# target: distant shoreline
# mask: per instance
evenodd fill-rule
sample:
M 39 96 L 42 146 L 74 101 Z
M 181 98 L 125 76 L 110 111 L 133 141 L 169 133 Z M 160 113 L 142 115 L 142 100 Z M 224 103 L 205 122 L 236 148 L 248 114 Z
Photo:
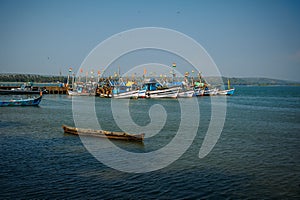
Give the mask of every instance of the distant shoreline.
M 0 74 L 0 82 L 19 82 L 23 83 L 25 82 L 46 83 L 58 83 L 56 82 L 66 83 L 67 81 L 67 76 L 52 75 L 48 75 L 26 74 L 8 74 L 10 73 L 4 74 Z M 229 79 L 231 85 L 239 85 L 243 86 L 243 85 L 247 86 L 251 85 L 252 86 L 272 86 L 281 85 L 300 86 L 300 82 L 284 80 L 275 79 L 267 78 L 263 78 L 251 77 L 247 78 L 227 77 L 222 77 L 223 81 L 226 86 L 228 78 Z M 214 85 L 214 83 L 218 82 L 216 77 L 205 77 L 205 80 L 213 85 Z

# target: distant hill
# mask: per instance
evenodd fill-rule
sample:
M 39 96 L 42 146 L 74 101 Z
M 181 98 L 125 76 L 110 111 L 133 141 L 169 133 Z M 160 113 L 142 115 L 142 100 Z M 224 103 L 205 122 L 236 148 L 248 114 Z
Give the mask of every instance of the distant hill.
M 299 85 L 300 87 L 300 82 L 289 81 L 285 80 L 274 79 L 266 78 L 236 78 L 234 77 L 230 78 L 226 77 L 222 77 L 224 85 L 225 84 L 227 84 L 228 79 L 230 80 L 230 84 L 233 85 L 256 85 L 260 86 L 275 85 Z M 217 84 L 217 82 L 218 82 L 216 77 L 208 77 L 204 79 L 209 83 L 213 85 Z
M 67 81 L 67 77 L 65 76 L 40 75 L 33 74 L 0 74 L 0 82 L 29 82 L 46 83 L 61 82 L 66 83 Z M 236 78 L 234 77 L 230 78 L 226 77 L 222 77 L 224 85 L 225 84 L 227 84 L 227 80 L 230 79 L 231 86 L 232 85 L 296 85 L 300 86 L 300 82 L 296 82 L 283 80 L 264 78 Z M 223 83 L 218 83 L 219 78 L 213 77 L 205 77 L 205 80 L 209 83 L 213 85 L 219 85 Z

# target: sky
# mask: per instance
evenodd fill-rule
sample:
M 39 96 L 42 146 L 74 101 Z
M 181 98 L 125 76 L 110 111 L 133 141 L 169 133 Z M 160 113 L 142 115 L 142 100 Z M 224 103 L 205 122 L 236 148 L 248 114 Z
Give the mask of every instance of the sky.
M 261 77 L 300 81 L 300 1 L 280 0 L 230 0 L 226 1 L 218 0 L 141 0 L 137 1 L 131 0 L 122 1 L 112 0 L 28 0 L 24 1 L 12 0 L 0 0 L 0 73 L 29 73 L 51 75 L 67 74 L 70 66 L 77 72 L 84 60 L 97 45 L 113 35 L 135 28 L 150 27 L 160 27 L 178 31 L 192 38 L 203 47 L 214 61 L 222 75 L 228 77 Z M 155 59 L 151 63 L 158 63 Z

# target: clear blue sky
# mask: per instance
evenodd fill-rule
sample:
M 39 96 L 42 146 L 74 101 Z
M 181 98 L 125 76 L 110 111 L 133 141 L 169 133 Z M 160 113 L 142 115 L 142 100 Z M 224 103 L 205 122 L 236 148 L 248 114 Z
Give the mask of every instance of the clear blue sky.
M 112 0 L 85 1 L 77 0 L 39 0 L 35 1 L 31 0 L 22 1 L 10 0 L 5 1 L 1 0 L 0 5 L 0 73 L 18 73 L 59 74 L 60 69 L 65 75 L 71 65 L 78 71 L 80 65 L 89 52 L 98 44 L 112 35 L 129 29 L 141 27 L 162 27 L 177 30 L 193 38 L 204 47 L 211 56 L 224 76 L 235 77 L 263 77 L 284 79 L 300 81 L 300 1 L 253 0 L 221 1 L 163 0 L 118 1 Z

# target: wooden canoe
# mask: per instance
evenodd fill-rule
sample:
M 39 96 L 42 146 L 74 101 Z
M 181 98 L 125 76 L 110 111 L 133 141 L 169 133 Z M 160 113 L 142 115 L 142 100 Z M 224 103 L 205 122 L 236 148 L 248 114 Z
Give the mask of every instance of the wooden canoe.
M 144 133 L 140 134 L 131 134 L 123 132 L 116 132 L 101 130 L 86 129 L 73 127 L 72 127 L 64 125 L 62 127 L 65 133 L 76 135 L 85 136 L 100 137 L 104 138 L 120 140 L 135 141 L 141 141 L 141 143 L 144 139 Z

